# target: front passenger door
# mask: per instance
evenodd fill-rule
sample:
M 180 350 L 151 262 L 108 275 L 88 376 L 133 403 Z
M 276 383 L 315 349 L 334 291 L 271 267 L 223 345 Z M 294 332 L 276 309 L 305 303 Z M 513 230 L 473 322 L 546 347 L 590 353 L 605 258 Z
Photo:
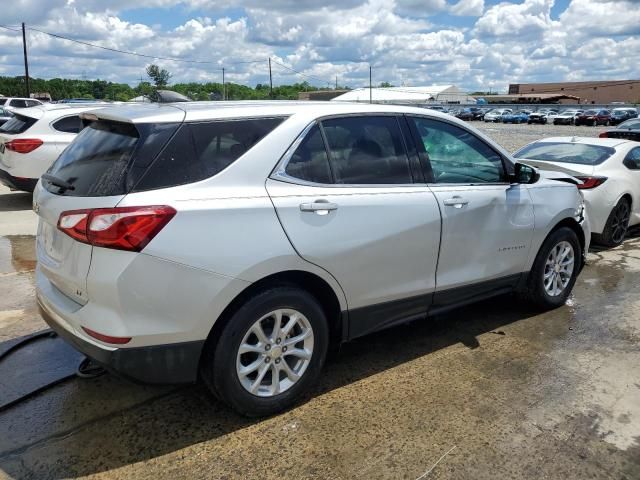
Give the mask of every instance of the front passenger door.
M 534 226 L 534 212 L 527 185 L 510 184 L 501 156 L 484 141 L 469 131 L 449 122 L 422 117 L 410 117 L 409 121 L 426 164 L 431 189 L 438 201 L 442 215 L 442 239 L 436 277 L 436 294 L 434 298 L 434 307 L 463 302 L 475 296 L 514 285 L 526 267 Z

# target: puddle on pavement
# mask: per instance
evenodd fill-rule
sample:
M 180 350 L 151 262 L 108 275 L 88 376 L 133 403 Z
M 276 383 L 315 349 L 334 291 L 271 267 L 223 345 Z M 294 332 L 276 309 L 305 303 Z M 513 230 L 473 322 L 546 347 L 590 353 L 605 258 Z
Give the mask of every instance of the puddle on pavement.
M 46 327 L 39 316 L 35 300 L 34 271 L 36 263 L 35 246 L 35 237 L 26 235 L 0 236 L 0 341 L 22 336 Z
M 21 272 L 26 272 L 33 271 L 36 265 L 35 242 L 35 237 L 27 235 L 0 236 L 0 275 Z

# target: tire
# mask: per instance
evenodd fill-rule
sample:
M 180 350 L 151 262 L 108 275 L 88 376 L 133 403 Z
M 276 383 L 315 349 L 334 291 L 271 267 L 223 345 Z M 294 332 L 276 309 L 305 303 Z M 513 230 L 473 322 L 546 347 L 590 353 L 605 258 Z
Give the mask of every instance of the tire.
M 626 198 L 622 198 L 611 211 L 604 228 L 602 234 L 593 234 L 594 241 L 599 244 L 608 247 L 616 247 L 623 243 L 625 237 L 628 229 L 631 210 L 630 202 Z
M 573 288 L 582 264 L 582 249 L 576 234 L 571 228 L 561 227 L 550 234 L 544 242 L 537 255 L 532 268 L 528 276 L 525 288 L 521 293 L 522 297 L 536 306 L 544 310 L 552 309 L 561 306 L 565 303 Z M 554 251 L 561 256 L 567 246 L 571 246 L 573 258 L 571 272 L 567 272 L 567 265 L 557 267 L 565 270 L 564 274 L 555 269 L 556 265 L 552 260 L 552 255 Z M 564 256 L 557 259 L 562 264 Z M 555 284 L 555 278 L 559 278 L 559 283 Z
M 322 308 L 314 296 L 306 291 L 293 286 L 284 285 L 267 289 L 251 297 L 232 314 L 217 338 L 211 337 L 207 340 L 201 362 L 201 378 L 214 395 L 240 414 L 251 417 L 268 416 L 288 408 L 317 380 L 326 358 L 329 336 L 327 319 Z M 281 312 L 281 328 L 285 328 L 296 318 L 292 331 L 278 339 L 274 338 L 275 312 Z M 286 345 L 291 336 L 300 337 L 306 332 L 307 336 L 294 344 Z M 292 354 L 293 350 L 307 354 L 311 351 L 310 357 L 306 359 Z M 254 332 L 259 321 L 264 343 Z M 241 345 L 252 349 L 241 355 L 239 351 Z M 249 374 L 241 375 L 241 367 L 249 367 Z M 274 373 L 278 371 L 278 381 L 274 382 Z M 281 391 L 273 390 L 276 383 Z M 250 392 L 252 385 L 256 388 L 255 392 Z M 293 379 L 299 373 L 299 378 Z

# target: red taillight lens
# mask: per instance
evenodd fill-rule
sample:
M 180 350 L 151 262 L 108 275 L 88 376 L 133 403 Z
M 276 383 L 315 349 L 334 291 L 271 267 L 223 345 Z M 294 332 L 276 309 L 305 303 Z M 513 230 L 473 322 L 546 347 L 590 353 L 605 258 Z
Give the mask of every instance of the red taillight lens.
M 85 209 L 83 210 L 77 210 L 62 212 L 58 221 L 58 229 L 65 233 L 76 240 L 84 243 L 88 243 L 87 232 L 87 223 L 89 215 L 91 211 Z
M 606 132 L 603 132 L 599 134 L 599 138 L 608 138 L 608 132 L 604 131 Z
M 577 185 L 577 189 L 591 189 L 595 188 L 604 183 L 607 179 L 607 177 L 595 176 L 577 176 L 575 177 L 584 183 Z
M 90 336 L 99 340 L 106 343 L 115 344 L 125 344 L 129 342 L 132 337 L 115 337 L 102 334 L 94 331 L 86 327 L 82 326 L 81 328 Z
M 168 206 L 147 206 L 145 207 L 123 207 L 68 211 L 61 214 L 58 224 L 59 229 L 78 241 L 100 247 L 139 252 L 149 243 L 176 214 L 176 210 Z
M 23 153 L 21 154 L 29 153 L 36 149 L 43 144 L 43 141 L 39 139 L 14 139 L 4 144 L 6 149 L 13 151 L 17 153 Z

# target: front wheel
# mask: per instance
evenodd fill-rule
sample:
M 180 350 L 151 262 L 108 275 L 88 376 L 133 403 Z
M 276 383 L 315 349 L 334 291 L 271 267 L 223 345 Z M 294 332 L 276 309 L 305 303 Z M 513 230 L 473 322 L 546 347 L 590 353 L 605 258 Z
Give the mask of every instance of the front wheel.
M 281 286 L 266 290 L 250 298 L 230 317 L 218 338 L 208 338 L 201 366 L 201 374 L 205 383 L 215 395 L 239 413 L 248 416 L 264 416 L 276 413 L 289 407 L 315 382 L 325 361 L 328 345 L 328 324 L 323 310 L 314 296 L 304 290 L 291 286 Z
M 558 307 L 565 303 L 572 290 L 580 270 L 582 259 L 582 248 L 575 232 L 567 227 L 561 227 L 549 235 L 540 249 L 528 277 L 526 287 L 523 293 L 524 297 L 535 305 L 544 309 L 550 309 Z

